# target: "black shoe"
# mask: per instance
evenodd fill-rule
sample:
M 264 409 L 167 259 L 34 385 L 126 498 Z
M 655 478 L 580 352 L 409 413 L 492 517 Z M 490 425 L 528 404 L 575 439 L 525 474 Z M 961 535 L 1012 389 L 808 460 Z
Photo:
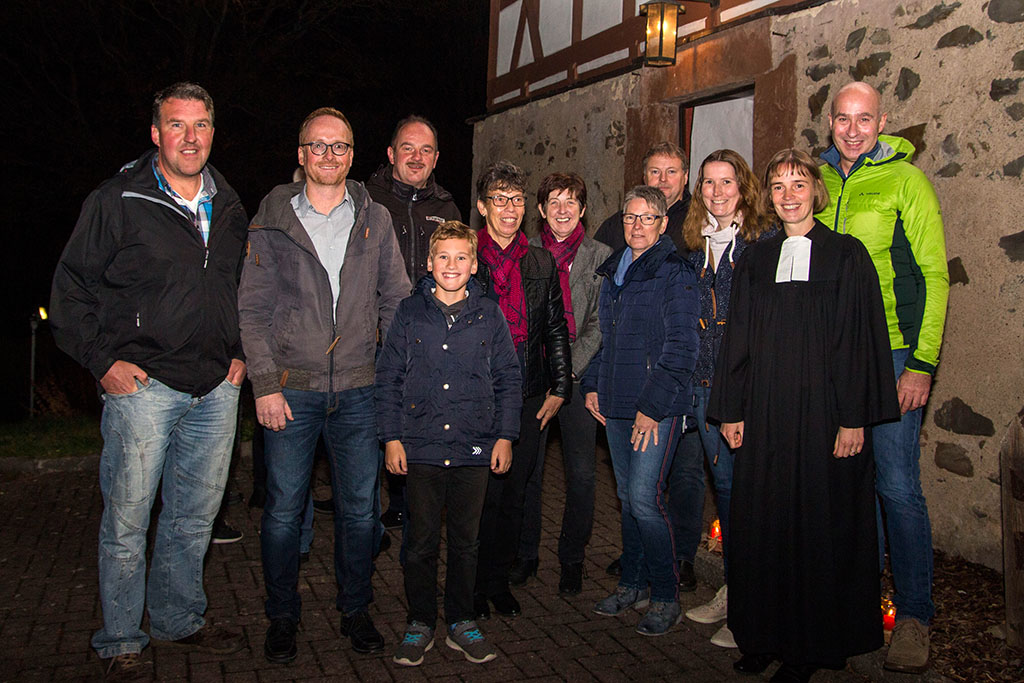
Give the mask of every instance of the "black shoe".
M 678 584 L 680 592 L 695 592 L 697 585 L 697 580 L 695 574 L 693 563 L 684 560 L 679 562 L 679 582 Z
M 383 552 L 387 550 L 391 547 L 392 543 L 390 535 L 387 532 L 383 533 L 377 550 L 374 554 L 373 558 L 375 559 Z
M 734 670 L 741 674 L 758 675 L 768 668 L 775 660 L 774 655 L 768 654 L 761 654 L 751 655 L 743 654 L 740 659 L 733 663 Z
M 265 658 L 269 661 L 279 663 L 288 663 L 294 661 L 297 656 L 296 636 L 297 624 L 289 618 L 278 618 L 272 620 L 266 634 L 264 646 Z
M 476 621 L 488 620 L 491 616 L 490 608 L 486 596 L 482 594 L 475 593 L 473 597 L 473 607 L 474 617 Z
M 313 499 L 313 507 L 315 512 L 332 516 L 334 515 L 334 507 L 333 498 L 330 498 L 322 500 Z
M 525 560 L 521 560 L 517 558 L 510 569 L 509 576 L 509 581 L 512 586 L 521 586 L 526 584 L 530 576 L 536 576 L 539 563 L 539 559 Z
M 359 653 L 370 653 L 384 650 L 384 639 L 374 625 L 367 611 L 361 611 L 349 616 L 341 616 L 341 634 L 350 638 L 353 650 Z
M 606 569 L 606 573 L 611 576 L 616 577 L 621 577 L 622 573 L 621 562 L 621 558 L 617 558 L 609 564 Z
M 558 590 L 560 594 L 567 595 L 578 595 L 582 590 L 582 580 L 585 573 L 584 565 L 581 561 L 580 563 L 563 563 L 561 566 L 561 573 Z
M 521 614 L 521 607 L 519 603 L 509 590 L 490 597 L 488 597 L 497 613 L 502 615 L 512 617 Z
M 783 662 L 779 668 L 773 675 L 770 680 L 774 683 L 808 683 L 811 677 L 818 669 L 815 665 L 793 665 Z
M 390 507 L 381 517 L 381 521 L 386 529 L 402 528 L 404 521 L 404 515 L 402 511 L 393 507 Z
M 211 542 L 214 544 L 231 544 L 237 542 L 243 538 L 244 534 L 225 523 L 215 519 L 212 531 Z
M 304 552 L 300 552 L 299 559 L 300 566 L 308 562 L 311 556 L 310 551 L 306 551 Z

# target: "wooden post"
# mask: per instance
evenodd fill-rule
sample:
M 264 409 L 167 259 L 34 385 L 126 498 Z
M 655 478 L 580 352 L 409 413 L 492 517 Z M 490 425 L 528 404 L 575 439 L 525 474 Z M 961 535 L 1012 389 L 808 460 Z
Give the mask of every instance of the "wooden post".
M 1002 528 L 1004 568 L 1005 604 L 1007 644 L 1015 649 L 1024 650 L 1024 408 L 1010 424 L 1000 453 L 1001 465 Z

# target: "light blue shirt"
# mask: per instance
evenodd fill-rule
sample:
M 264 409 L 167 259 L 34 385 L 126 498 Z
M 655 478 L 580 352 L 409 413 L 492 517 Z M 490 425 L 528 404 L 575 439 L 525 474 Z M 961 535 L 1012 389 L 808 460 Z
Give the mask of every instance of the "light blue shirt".
M 297 217 L 313 243 L 321 264 L 327 272 L 332 292 L 334 305 L 332 310 L 336 312 L 340 289 L 340 273 L 345 261 L 347 246 L 354 222 L 355 212 L 351 194 L 347 192 L 344 199 L 326 215 L 320 213 L 313 207 L 308 198 L 304 187 L 301 193 L 292 198 L 291 205 Z

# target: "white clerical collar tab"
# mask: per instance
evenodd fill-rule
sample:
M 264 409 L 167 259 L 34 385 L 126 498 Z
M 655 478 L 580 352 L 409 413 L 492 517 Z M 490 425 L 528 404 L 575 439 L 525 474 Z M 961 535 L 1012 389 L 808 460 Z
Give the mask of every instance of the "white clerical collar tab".
M 782 246 L 776 276 L 776 283 L 796 281 L 808 281 L 809 277 L 810 256 L 812 243 L 810 239 L 804 236 L 792 236 L 785 239 Z

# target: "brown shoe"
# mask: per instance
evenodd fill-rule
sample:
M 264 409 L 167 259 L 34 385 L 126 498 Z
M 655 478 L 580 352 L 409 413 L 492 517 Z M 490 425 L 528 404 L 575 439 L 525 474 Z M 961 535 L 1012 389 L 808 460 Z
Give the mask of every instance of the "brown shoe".
M 143 659 L 141 653 L 124 653 L 103 661 L 104 667 L 103 680 L 108 681 L 126 681 L 147 680 L 152 677 L 152 661 Z
M 930 640 L 928 627 L 912 617 L 897 622 L 893 631 L 887 656 L 884 664 L 884 668 L 891 671 L 920 674 L 924 672 L 927 668 L 929 658 Z
M 189 649 L 200 652 L 223 655 L 232 654 L 239 651 L 246 645 L 242 634 L 214 625 L 208 624 L 202 628 L 186 637 L 171 641 L 160 641 L 160 645 Z

